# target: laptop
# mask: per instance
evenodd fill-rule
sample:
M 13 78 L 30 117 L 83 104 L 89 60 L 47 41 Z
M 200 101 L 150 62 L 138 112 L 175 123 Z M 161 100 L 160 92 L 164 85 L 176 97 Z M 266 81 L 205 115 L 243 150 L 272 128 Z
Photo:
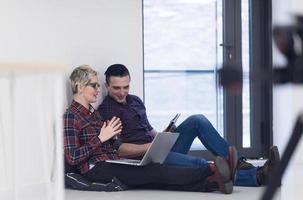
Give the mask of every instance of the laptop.
M 161 132 L 156 135 L 147 151 L 144 156 L 141 160 L 130 159 L 110 160 L 106 160 L 106 162 L 113 163 L 124 164 L 129 165 L 142 166 L 146 165 L 150 163 L 158 163 L 162 164 L 166 158 L 172 147 L 176 141 L 179 135 L 179 133 L 164 132 Z

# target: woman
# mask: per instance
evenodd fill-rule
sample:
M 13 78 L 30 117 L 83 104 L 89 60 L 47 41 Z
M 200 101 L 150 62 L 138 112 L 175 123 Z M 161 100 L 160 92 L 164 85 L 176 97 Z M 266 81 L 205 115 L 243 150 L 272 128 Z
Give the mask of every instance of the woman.
M 229 195 L 233 190 L 232 175 L 231 170 L 226 161 L 220 157 L 216 157 L 214 163 L 205 168 L 196 168 L 167 166 L 159 164 L 151 164 L 141 167 L 107 163 L 105 160 L 112 160 L 119 159 L 115 148 L 115 137 L 122 131 L 122 126 L 119 118 L 114 117 L 109 121 L 103 121 L 99 113 L 90 104 L 95 103 L 100 92 L 97 74 L 98 73 L 85 64 L 74 69 L 70 76 L 71 86 L 73 94 L 73 101 L 67 110 L 64 115 L 64 145 L 65 159 L 68 164 L 76 166 L 84 177 L 90 181 L 104 183 L 110 182 L 114 176 L 131 188 L 145 188 L 175 190 L 209 192 L 218 190 Z

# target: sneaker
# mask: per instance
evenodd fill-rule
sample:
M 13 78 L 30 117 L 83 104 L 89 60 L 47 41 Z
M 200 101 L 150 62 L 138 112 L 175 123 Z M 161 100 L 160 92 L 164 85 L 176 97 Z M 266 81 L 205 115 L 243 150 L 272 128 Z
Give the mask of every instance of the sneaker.
M 219 191 L 226 194 L 231 194 L 233 191 L 233 182 L 231 178 L 231 171 L 229 166 L 226 160 L 225 161 L 222 157 L 216 156 L 218 157 L 215 157 L 213 172 L 213 175 L 207 178 L 210 183 L 216 183 L 217 186 Z
M 257 181 L 258 181 L 260 185 L 266 185 L 268 182 L 269 178 L 275 167 L 279 165 L 280 161 L 280 157 L 278 148 L 276 147 L 278 146 L 273 146 L 270 148 L 269 157 L 267 161 L 266 161 L 264 165 L 257 170 Z M 281 185 L 281 184 L 282 183 L 278 184 Z
M 230 146 L 228 150 L 228 153 L 227 162 L 230 168 L 231 172 L 231 180 L 234 181 L 235 175 L 237 169 L 238 159 L 238 153 L 235 147 L 234 146 Z

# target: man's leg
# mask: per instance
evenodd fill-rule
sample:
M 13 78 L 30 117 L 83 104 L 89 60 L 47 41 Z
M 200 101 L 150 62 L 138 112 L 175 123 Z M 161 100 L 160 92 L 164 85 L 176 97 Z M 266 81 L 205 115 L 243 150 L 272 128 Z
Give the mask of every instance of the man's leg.
M 206 159 L 197 157 L 175 152 L 169 152 L 164 162 L 164 164 L 168 165 L 179 166 L 196 167 L 203 167 L 207 168 L 209 165 L 208 161 Z
M 177 127 L 175 131 L 180 133 L 179 137 L 172 149 L 172 151 L 187 154 L 194 139 L 198 137 L 204 146 L 216 156 L 221 156 L 225 158 L 228 156 L 228 147 L 230 146 L 220 135 L 209 121 L 204 115 L 192 115 L 184 121 Z
M 221 136 L 209 121 L 204 115 L 192 115 L 179 125 L 175 131 L 180 133 L 179 137 L 171 151 L 180 153 L 187 154 L 194 139 L 197 137 L 199 138 L 203 145 L 215 155 L 218 155 L 227 158 L 228 154 L 228 148 L 230 145 Z M 252 169 L 244 170 L 240 170 L 236 172 L 235 181 L 235 185 L 250 186 L 259 186 L 259 185 L 256 179 L 256 174 L 257 168 L 253 167 Z M 187 161 L 189 166 L 199 166 L 203 165 L 203 158 L 199 161 L 200 158 L 189 158 L 188 160 L 184 159 L 179 160 L 181 156 L 177 156 L 179 162 L 185 165 Z M 171 164 L 176 162 L 176 155 L 171 154 L 167 159 L 167 162 Z
M 170 152 L 167 157 L 164 163 L 164 164 L 169 165 L 179 166 L 190 167 L 202 167 L 204 168 L 209 166 L 209 163 L 205 159 L 188 155 L 175 152 Z M 259 186 L 260 184 L 258 183 L 256 174 L 258 168 L 254 167 L 244 170 L 237 170 L 236 172 L 234 184 L 236 186 Z

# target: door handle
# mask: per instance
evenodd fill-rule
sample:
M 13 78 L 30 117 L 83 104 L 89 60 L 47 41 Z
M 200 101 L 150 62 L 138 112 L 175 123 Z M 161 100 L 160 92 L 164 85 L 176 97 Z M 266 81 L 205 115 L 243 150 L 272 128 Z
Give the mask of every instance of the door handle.
M 226 48 L 230 48 L 234 45 L 227 43 L 222 43 L 218 45 Z

